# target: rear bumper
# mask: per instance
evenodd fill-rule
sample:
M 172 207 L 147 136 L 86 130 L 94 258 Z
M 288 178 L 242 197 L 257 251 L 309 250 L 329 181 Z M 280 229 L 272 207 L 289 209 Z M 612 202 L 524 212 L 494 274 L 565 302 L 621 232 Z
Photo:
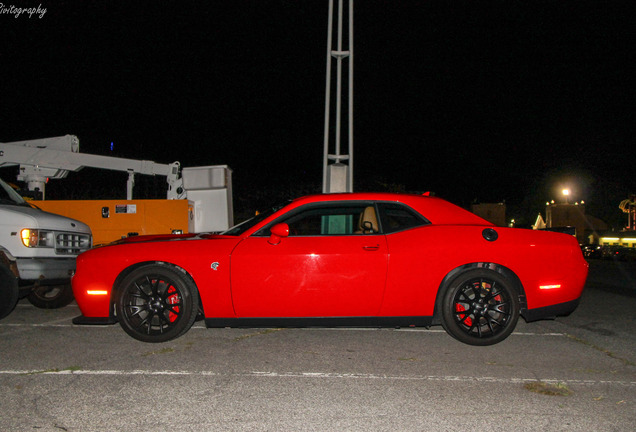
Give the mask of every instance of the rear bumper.
M 580 301 L 580 298 L 559 304 L 532 309 L 527 309 L 522 311 L 521 314 L 527 322 L 548 319 L 554 319 L 558 316 L 566 316 L 573 312 L 577 307 Z

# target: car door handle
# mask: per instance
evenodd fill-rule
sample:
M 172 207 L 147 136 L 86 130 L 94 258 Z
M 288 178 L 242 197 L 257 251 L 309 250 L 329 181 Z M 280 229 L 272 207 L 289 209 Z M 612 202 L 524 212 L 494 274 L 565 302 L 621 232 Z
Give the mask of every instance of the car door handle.
M 379 249 L 380 245 L 379 244 L 377 245 L 373 245 L 363 246 L 363 249 L 369 251 L 375 251 Z

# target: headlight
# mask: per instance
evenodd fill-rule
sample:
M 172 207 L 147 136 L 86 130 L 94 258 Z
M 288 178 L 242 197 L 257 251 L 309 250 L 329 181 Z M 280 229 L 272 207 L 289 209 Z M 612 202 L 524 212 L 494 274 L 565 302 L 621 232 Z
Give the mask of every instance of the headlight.
M 21 232 L 21 239 L 23 243 L 26 247 L 54 247 L 54 237 L 52 232 L 34 229 L 22 229 Z

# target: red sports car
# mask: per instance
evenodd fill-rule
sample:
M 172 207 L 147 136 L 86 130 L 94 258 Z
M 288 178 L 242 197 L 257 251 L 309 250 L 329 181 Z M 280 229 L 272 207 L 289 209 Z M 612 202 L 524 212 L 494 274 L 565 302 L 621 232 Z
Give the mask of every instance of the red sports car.
M 318 195 L 303 197 L 261 213 L 219 235 L 205 234 L 166 235 L 133 237 L 80 254 L 72 282 L 74 294 L 83 315 L 74 319 L 75 324 L 119 323 L 129 335 L 144 342 L 164 342 L 183 335 L 198 317 L 203 317 L 207 327 L 404 326 L 428 326 L 441 324 L 452 337 L 471 345 L 490 345 L 504 340 L 515 328 L 519 315 L 530 321 L 570 314 L 578 304 L 589 268 L 574 237 L 563 233 L 497 227 L 479 217 L 444 200 L 424 195 L 368 193 Z

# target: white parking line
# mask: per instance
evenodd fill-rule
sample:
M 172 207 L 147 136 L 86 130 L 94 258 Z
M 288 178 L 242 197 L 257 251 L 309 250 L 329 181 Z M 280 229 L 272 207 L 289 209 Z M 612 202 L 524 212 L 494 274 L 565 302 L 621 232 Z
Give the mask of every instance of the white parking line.
M 446 333 L 446 331 L 440 328 L 430 329 L 420 327 L 416 328 L 376 328 L 372 327 L 364 328 L 351 327 L 351 328 L 340 327 L 328 328 L 313 327 L 311 328 L 299 328 L 297 329 L 308 331 L 387 331 L 410 332 L 440 333 Z M 544 333 L 522 332 L 513 332 L 512 335 L 517 336 L 555 336 L 562 337 L 567 335 L 564 333 Z
M 20 308 L 24 307 L 31 308 L 35 308 L 35 306 L 34 306 L 26 300 L 21 300 L 16 304 L 16 308 Z M 79 306 L 74 302 L 71 303 L 61 308 L 56 308 L 57 310 L 61 309 L 72 308 L 79 309 Z
M 377 380 L 426 381 L 462 382 L 473 382 L 523 384 L 531 382 L 541 382 L 551 384 L 561 384 L 587 386 L 610 385 L 629 387 L 636 387 L 636 381 L 583 380 L 548 378 L 518 378 L 514 377 L 506 378 L 483 376 L 423 376 L 367 374 L 322 372 L 290 372 L 252 371 L 240 373 L 224 373 L 208 371 L 175 371 L 165 370 L 161 371 L 147 370 L 63 370 L 59 371 L 17 370 L 0 370 L 0 375 L 29 376 L 37 375 L 60 376 L 77 375 L 88 376 L 184 376 L 207 377 L 227 377 L 297 379 L 352 379 Z
M 8 324 L 0 324 L 0 327 L 54 327 L 73 327 L 73 325 L 71 324 L 51 324 L 47 323 L 37 324 L 33 323 L 29 324 L 22 324 L 10 323 Z

